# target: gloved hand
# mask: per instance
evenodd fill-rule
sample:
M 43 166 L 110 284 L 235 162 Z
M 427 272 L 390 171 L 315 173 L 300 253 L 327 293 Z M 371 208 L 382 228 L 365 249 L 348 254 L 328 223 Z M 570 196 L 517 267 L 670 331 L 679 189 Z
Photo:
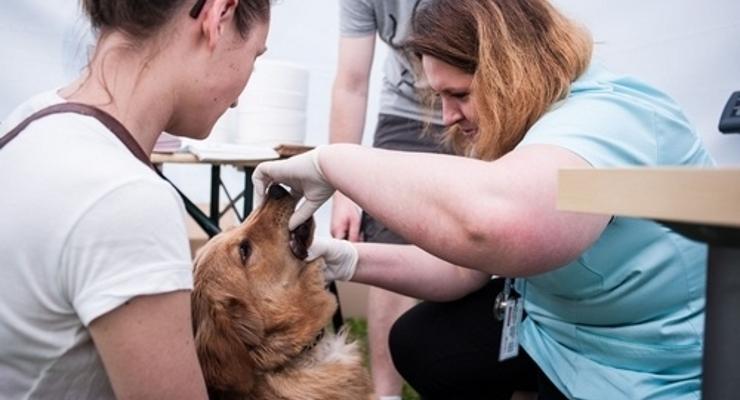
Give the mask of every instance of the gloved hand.
M 348 281 L 352 279 L 356 271 L 359 256 L 356 248 L 350 241 L 321 237 L 316 237 L 308 251 L 308 259 L 313 260 L 322 256 L 326 265 L 324 271 L 324 275 L 327 282 L 338 280 L 341 281 Z
M 274 183 L 284 184 L 288 186 L 298 194 L 304 196 L 304 200 L 291 217 L 289 223 L 289 229 L 292 230 L 305 221 L 325 202 L 332 197 L 335 190 L 327 181 L 319 165 L 319 156 L 320 146 L 310 151 L 284 160 L 261 163 L 256 169 L 252 177 L 255 190 L 255 207 L 261 205 L 264 200 L 267 187 Z

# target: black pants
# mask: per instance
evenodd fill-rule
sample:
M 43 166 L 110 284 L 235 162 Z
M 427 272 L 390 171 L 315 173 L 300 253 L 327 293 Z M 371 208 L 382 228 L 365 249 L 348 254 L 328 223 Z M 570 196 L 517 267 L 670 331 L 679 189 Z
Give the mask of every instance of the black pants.
M 526 353 L 520 348 L 518 357 L 501 362 L 498 361 L 502 324 L 493 315 L 494 298 L 503 288 L 503 279 L 495 279 L 478 291 L 454 302 L 444 303 L 423 302 L 413 308 L 397 320 L 390 333 L 389 344 L 394 364 L 402 376 L 425 400 L 476 399 L 510 399 L 513 392 L 518 390 L 538 392 L 540 400 L 556 400 L 565 398 Z

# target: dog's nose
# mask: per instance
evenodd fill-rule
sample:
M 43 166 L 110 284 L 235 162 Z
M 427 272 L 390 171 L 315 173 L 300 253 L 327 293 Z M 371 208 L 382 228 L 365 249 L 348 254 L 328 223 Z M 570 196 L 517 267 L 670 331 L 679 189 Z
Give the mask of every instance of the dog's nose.
M 288 191 L 280 185 L 273 185 L 269 187 L 268 192 L 268 198 L 276 200 L 283 198 L 289 195 Z

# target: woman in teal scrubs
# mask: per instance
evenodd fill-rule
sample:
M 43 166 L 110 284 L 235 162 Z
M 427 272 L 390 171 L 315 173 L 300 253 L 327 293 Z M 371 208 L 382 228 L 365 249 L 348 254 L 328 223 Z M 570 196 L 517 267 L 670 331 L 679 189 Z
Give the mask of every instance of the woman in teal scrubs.
M 414 246 L 354 243 L 317 238 L 311 254 L 325 257 L 327 279 L 352 280 L 427 299 L 396 322 L 389 341 L 397 369 L 425 399 L 506 399 L 516 390 L 537 390 L 541 399 L 698 399 L 700 391 L 706 247 L 649 220 L 560 212 L 556 208 L 559 169 L 679 165 L 710 168 L 714 163 L 678 106 L 666 95 L 634 78 L 613 74 L 591 60 L 592 40 L 578 25 L 564 17 L 545 0 L 433 0 L 419 7 L 407 49 L 419 57 L 429 84 L 442 103 L 449 144 L 466 158 L 376 150 L 350 145 L 323 146 L 301 156 L 260 166 L 254 175 L 259 197 L 268 183 L 286 183 L 306 198 L 292 218 L 293 227 L 307 218 L 338 189 Z

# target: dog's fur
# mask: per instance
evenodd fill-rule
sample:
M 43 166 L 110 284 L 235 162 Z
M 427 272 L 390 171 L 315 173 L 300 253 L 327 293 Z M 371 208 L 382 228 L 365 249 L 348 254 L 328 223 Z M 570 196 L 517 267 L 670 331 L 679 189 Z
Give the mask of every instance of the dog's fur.
M 274 399 L 347 400 L 368 399 L 371 393 L 369 377 L 356 343 L 348 343 L 345 333 L 320 335 L 338 306 L 334 297 L 326 291 L 322 272 L 323 260 L 306 261 L 306 252 L 313 235 L 313 220 L 292 232 L 288 231 L 288 221 L 297 201 L 280 186 L 273 186 L 269 191 L 265 204 L 253 212 L 242 225 L 216 236 L 196 256 L 194 276 L 195 285 L 192 297 L 192 314 L 197 352 L 211 398 L 270 400 Z

